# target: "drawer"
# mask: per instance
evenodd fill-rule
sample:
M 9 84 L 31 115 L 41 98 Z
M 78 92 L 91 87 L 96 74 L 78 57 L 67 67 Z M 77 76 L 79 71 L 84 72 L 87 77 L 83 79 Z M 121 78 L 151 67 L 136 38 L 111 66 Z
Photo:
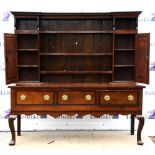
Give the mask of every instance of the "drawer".
M 53 104 L 54 102 L 53 97 L 53 93 L 48 91 L 17 91 L 16 95 L 17 103 L 18 104 Z
M 93 92 L 60 92 L 58 96 L 58 103 L 61 104 L 95 104 L 95 93 Z
M 137 92 L 133 91 L 102 91 L 104 92 L 100 92 L 99 99 L 100 99 L 100 103 L 103 104 L 117 104 L 115 105 L 120 104 L 122 105 L 125 104 L 123 105 L 128 104 L 136 104 L 137 102 Z

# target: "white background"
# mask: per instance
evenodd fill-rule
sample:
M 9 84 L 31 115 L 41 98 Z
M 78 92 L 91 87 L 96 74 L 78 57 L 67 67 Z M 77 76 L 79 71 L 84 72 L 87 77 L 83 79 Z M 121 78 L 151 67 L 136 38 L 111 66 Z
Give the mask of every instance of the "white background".
M 35 0 L 0 0 L 0 131 L 9 130 L 7 120 L 5 117 L 9 112 L 10 106 L 10 92 L 5 83 L 5 77 L 4 50 L 4 46 L 3 33 L 14 33 L 13 18 L 11 14 L 8 21 L 2 21 L 4 14 L 8 11 L 28 11 L 51 12 L 101 12 L 124 11 L 143 11 L 139 18 L 139 32 L 144 33 L 151 33 L 150 54 L 150 66 L 155 64 L 155 8 L 154 1 L 152 0 L 143 1 L 139 0 L 45 0 L 41 1 Z M 107 130 L 130 130 L 130 121 L 129 116 L 119 116 L 119 119 L 112 119 L 112 116 L 106 115 L 99 119 L 97 119 L 89 115 L 82 118 L 77 118 L 77 115 L 71 117 L 65 116 L 55 119 L 49 116 L 46 118 L 40 118 L 38 115 L 28 116 L 22 115 L 22 130 L 42 130 L 53 129 L 51 130 L 60 129 L 65 129 L 69 130 L 78 129 L 78 130 L 85 129 L 91 129 L 100 130 L 98 129 Z M 155 71 L 150 71 L 150 85 L 148 85 L 144 91 L 144 99 L 143 114 L 146 119 L 144 129 L 144 133 L 150 134 L 154 134 L 155 128 L 155 118 L 149 119 L 155 109 L 155 84 L 154 80 L 155 75 Z M 137 120 L 136 123 L 137 126 Z

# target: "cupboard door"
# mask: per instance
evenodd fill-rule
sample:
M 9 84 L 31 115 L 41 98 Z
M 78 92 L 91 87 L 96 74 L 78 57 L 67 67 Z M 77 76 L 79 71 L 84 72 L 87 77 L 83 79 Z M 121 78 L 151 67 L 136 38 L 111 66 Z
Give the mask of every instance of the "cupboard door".
M 4 35 L 4 42 L 5 58 L 5 68 L 6 72 L 5 70 L 6 76 L 6 84 L 9 84 L 17 82 L 17 75 L 16 60 L 16 35 L 12 34 L 7 34 L 6 32 Z
M 149 55 L 150 39 L 150 34 L 148 33 L 144 33 L 146 34 L 139 34 L 137 35 L 136 46 L 135 60 L 136 66 L 136 82 L 142 83 L 149 84 Z

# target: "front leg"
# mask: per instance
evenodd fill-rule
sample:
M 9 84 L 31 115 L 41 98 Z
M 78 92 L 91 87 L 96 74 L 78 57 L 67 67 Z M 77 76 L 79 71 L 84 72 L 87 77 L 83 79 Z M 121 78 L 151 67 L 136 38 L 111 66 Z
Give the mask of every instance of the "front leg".
M 130 129 L 131 135 L 134 135 L 134 129 L 135 119 L 135 115 L 131 114 L 131 128 Z
M 17 135 L 20 136 L 21 136 L 21 115 L 17 115 Z
M 141 139 L 141 132 L 143 128 L 144 124 L 144 117 L 141 115 L 137 115 L 136 117 L 139 121 L 137 132 L 137 144 L 139 145 L 143 145 L 144 144 Z
M 10 115 L 9 120 L 9 126 L 11 133 L 12 138 L 9 144 L 9 145 L 13 146 L 11 145 L 15 145 L 16 138 L 15 134 L 14 121 L 15 120 L 17 116 L 15 115 Z

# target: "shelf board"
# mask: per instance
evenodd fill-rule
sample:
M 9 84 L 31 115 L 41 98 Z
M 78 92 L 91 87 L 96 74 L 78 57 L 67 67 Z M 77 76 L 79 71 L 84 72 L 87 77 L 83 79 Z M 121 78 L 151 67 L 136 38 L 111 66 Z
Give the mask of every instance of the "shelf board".
M 115 49 L 115 51 L 124 51 L 122 52 L 127 51 L 135 51 L 135 48 L 130 48 L 132 49 Z
M 121 85 L 128 83 L 130 85 L 134 84 L 133 85 L 135 84 L 135 81 L 131 80 L 114 80 L 114 83 L 118 83 L 118 85 L 119 85 L 123 84 Z
M 83 31 L 85 30 L 81 31 L 52 31 L 44 30 L 40 30 L 39 33 L 51 33 L 54 34 L 52 33 L 57 34 L 61 33 L 59 34 L 64 33 L 78 33 L 76 34 L 82 33 L 84 34 L 87 33 L 85 34 L 89 33 L 87 34 L 92 33 L 113 33 L 113 30 L 99 31 L 95 30 L 89 31 Z
M 17 82 L 23 84 L 27 84 L 34 83 L 32 84 L 37 83 L 41 82 L 39 80 L 31 81 L 33 80 L 29 81 L 22 80 L 24 81 L 20 80 Z
M 114 67 L 120 67 L 122 68 L 125 67 L 123 68 L 128 67 L 135 67 L 135 65 L 114 65 Z
M 62 33 L 107 33 L 122 34 L 136 34 L 137 32 L 137 30 L 102 30 L 104 31 L 100 30 L 99 31 L 97 30 L 92 30 L 88 31 L 82 30 L 77 31 L 79 30 L 73 31 L 57 31 L 43 30 L 37 31 L 39 30 L 15 30 L 15 33 L 18 34 L 31 34 L 46 33 L 53 33 L 51 34 L 55 33 L 53 34 Z
M 47 53 L 40 53 L 40 55 L 47 56 L 51 55 L 52 56 L 112 56 L 112 53 L 49 53 L 45 52 Z
M 25 67 L 23 68 L 32 67 L 38 67 L 38 65 L 18 65 L 18 67 Z
M 15 33 L 18 34 L 38 34 L 38 30 L 15 30 Z
M 112 71 L 40 71 L 40 74 L 112 74 Z
M 16 49 L 19 51 L 38 51 L 38 49 Z
M 114 30 L 114 34 L 137 34 L 137 30 Z

